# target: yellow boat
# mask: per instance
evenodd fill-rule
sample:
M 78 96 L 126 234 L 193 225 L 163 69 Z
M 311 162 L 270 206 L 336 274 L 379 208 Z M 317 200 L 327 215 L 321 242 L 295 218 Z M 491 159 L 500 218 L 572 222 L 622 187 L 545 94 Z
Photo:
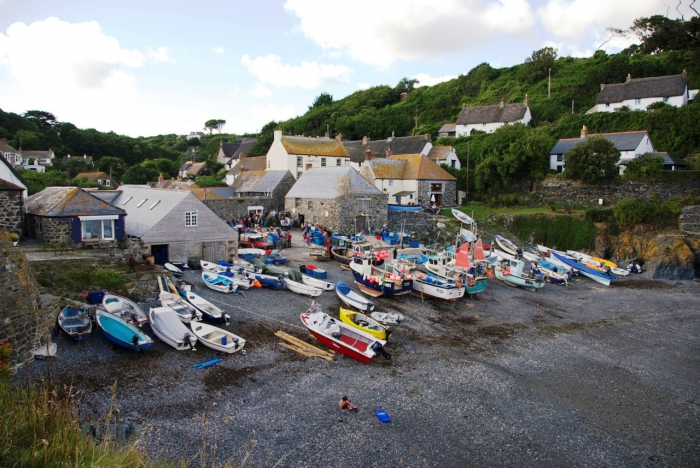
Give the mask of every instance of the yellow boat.
M 387 340 L 388 336 L 387 329 L 380 324 L 375 320 L 368 316 L 358 312 L 346 309 L 340 307 L 339 317 L 342 322 L 372 335 L 373 336 L 381 340 Z

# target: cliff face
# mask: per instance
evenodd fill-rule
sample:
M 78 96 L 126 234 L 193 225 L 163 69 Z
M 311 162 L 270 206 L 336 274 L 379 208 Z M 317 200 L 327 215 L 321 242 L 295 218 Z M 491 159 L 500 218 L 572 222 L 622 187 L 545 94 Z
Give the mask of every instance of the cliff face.
M 14 246 L 5 233 L 0 231 L 0 292 L 0 342 L 8 342 L 14 351 L 13 360 L 14 365 L 21 365 L 31 359 L 30 351 L 38 346 L 44 334 L 49 328 L 53 322 L 54 317 L 50 310 L 44 309 L 33 271 L 22 249 Z

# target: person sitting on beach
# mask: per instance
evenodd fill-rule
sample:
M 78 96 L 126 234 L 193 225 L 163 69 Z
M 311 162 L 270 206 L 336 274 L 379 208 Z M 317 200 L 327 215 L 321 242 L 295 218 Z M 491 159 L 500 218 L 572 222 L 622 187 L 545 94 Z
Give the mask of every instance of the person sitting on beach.
M 350 411 L 357 411 L 357 407 L 356 406 L 352 404 L 351 400 L 349 400 L 347 396 L 343 396 L 339 402 L 339 406 L 341 410 L 347 409 Z

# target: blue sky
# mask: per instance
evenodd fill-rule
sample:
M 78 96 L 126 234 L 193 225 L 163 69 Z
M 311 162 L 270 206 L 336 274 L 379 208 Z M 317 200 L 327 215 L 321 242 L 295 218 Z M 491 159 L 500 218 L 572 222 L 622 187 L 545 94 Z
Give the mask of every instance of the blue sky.
M 303 113 L 319 93 L 328 92 L 337 100 L 362 88 L 384 84 L 393 86 L 403 77 L 418 78 L 421 84 L 430 85 L 463 74 L 484 61 L 497 68 L 521 63 L 535 50 L 545 46 L 557 47 L 560 56 L 590 56 L 608 37 L 606 27 L 628 28 L 635 18 L 668 12 L 663 0 L 357 0 L 199 0 L 119 0 L 0 0 L 0 109 L 18 113 L 34 109 L 52 112 L 61 121 L 69 121 L 82 128 L 92 128 L 134 136 L 201 131 L 206 119 L 226 119 L 225 133 L 255 132 L 271 120 L 283 120 Z M 630 44 L 628 39 L 616 38 L 604 47 L 611 54 Z M 679 10 L 687 17 L 692 13 L 685 0 Z M 678 16 L 672 7 L 670 17 Z

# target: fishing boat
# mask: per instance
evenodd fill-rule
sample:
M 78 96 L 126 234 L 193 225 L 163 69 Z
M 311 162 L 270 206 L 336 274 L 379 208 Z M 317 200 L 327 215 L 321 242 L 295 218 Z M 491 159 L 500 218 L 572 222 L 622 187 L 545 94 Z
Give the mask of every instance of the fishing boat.
M 551 270 L 546 269 L 535 262 L 536 263 L 531 263 L 531 274 L 535 277 L 543 280 L 546 282 L 558 285 L 568 286 L 568 276 L 563 276 Z
M 111 343 L 110 348 L 117 346 L 137 351 L 143 351 L 151 347 L 155 343 L 152 339 L 136 326 L 120 317 L 103 310 L 98 309 L 96 312 L 95 320 L 104 337 Z
M 495 240 L 497 245 L 501 247 L 502 250 L 511 255 L 516 255 L 522 250 L 512 242 L 505 238 L 499 235 L 495 235 Z
M 424 273 L 419 273 L 413 276 L 413 282 L 412 286 L 413 290 L 423 295 L 451 301 L 456 300 L 464 296 L 466 292 L 466 286 L 459 277 L 456 281 L 451 281 Z
M 92 323 L 87 308 L 84 307 L 80 309 L 67 305 L 59 313 L 57 317 L 57 323 L 60 329 L 64 331 L 71 339 L 78 341 L 83 340 L 89 337 L 92 330 Z
M 172 347 L 177 350 L 195 349 L 197 338 L 183 323 L 180 319 L 177 313 L 168 307 L 159 307 L 150 309 L 148 314 L 152 330 L 157 337 Z
M 253 264 L 252 263 L 242 259 L 236 259 L 231 262 L 226 262 L 221 260 L 217 263 L 225 268 L 230 268 L 235 269 L 242 268 L 250 272 L 261 272 L 262 270 L 260 267 Z
M 102 306 L 106 311 L 127 321 L 135 324 L 140 327 L 145 323 L 148 323 L 148 316 L 135 302 L 123 296 L 107 292 L 104 295 L 102 301 Z
M 336 285 L 336 292 L 338 296 L 344 303 L 361 311 L 366 312 L 370 312 L 374 310 L 375 304 L 356 292 L 348 285 L 342 281 L 338 281 Z
M 322 294 L 323 290 L 306 284 L 297 282 L 293 280 L 288 277 L 284 277 L 283 279 L 286 288 L 295 293 L 312 297 L 316 297 Z
M 312 303 L 312 307 L 300 316 L 302 322 L 313 336 L 326 346 L 343 354 L 369 365 L 378 353 L 386 343 L 363 331 L 348 325 L 336 319 L 321 311 L 316 305 Z
M 373 319 L 383 325 L 397 325 L 406 318 L 402 314 L 393 312 L 371 312 L 370 315 Z
M 261 287 L 267 287 L 273 289 L 280 289 L 284 287 L 284 283 L 280 274 L 276 276 L 260 273 L 255 273 L 245 270 L 239 271 L 239 273 L 252 281 L 254 286 L 256 281 Z
M 218 307 L 212 304 L 212 303 L 196 293 L 189 291 L 186 296 L 187 301 L 201 313 L 204 319 L 213 323 L 222 323 L 228 325 L 230 319 L 229 315 L 225 313 Z
M 166 271 L 171 274 L 176 278 L 181 278 L 183 274 L 183 270 L 179 267 L 171 263 L 165 263 L 163 266 Z
M 373 245 L 360 236 L 349 239 L 345 237 L 336 238 L 337 241 L 333 240 L 333 245 L 331 248 L 331 252 L 336 261 L 340 264 L 341 268 L 348 270 L 350 269 L 350 264 L 354 257 L 363 257 L 371 255 L 374 249 Z
M 412 275 L 396 273 L 383 266 L 384 260 L 389 257 L 387 252 L 381 251 L 372 256 L 358 257 L 354 257 L 350 266 L 355 282 L 361 291 L 373 297 L 378 297 L 384 294 L 394 296 L 406 294 L 412 290 Z
M 551 251 L 551 256 L 561 262 L 570 266 L 578 269 L 581 274 L 597 282 L 606 286 L 609 286 L 613 278 L 611 274 L 595 269 L 589 267 L 576 261 L 574 258 L 560 252 L 555 251 Z
M 342 322 L 365 332 L 381 340 L 388 340 L 391 331 L 371 317 L 361 313 L 340 307 L 339 317 Z
M 198 286 L 188 281 L 180 279 L 177 279 L 174 283 L 176 289 L 178 293 L 184 298 L 186 298 L 188 292 L 192 292 L 199 295 L 199 290 Z
M 190 325 L 192 331 L 200 342 L 206 346 L 219 352 L 229 354 L 236 353 L 242 349 L 247 341 L 229 331 L 201 322 L 192 322 Z
M 335 287 L 335 283 L 327 281 L 307 275 L 302 274 L 301 277 L 303 283 L 307 285 L 311 286 L 327 291 L 333 290 Z
M 239 268 L 234 269 L 228 267 L 223 271 L 213 271 L 209 270 L 208 272 L 212 274 L 227 278 L 235 285 L 239 288 L 247 290 L 254 286 L 257 287 L 262 287 L 262 285 L 248 275 L 246 270 Z
M 170 287 L 168 278 L 164 276 L 158 276 L 158 282 L 160 291 L 159 298 L 162 306 L 172 309 L 178 316 L 183 323 L 188 323 L 194 320 L 200 320 L 203 314 L 190 304 L 177 293 L 173 293 Z
M 215 291 L 225 293 L 231 293 L 236 291 L 238 287 L 232 280 L 232 279 L 202 270 L 202 274 L 201 276 L 205 286 Z
M 541 292 L 541 290 L 544 286 L 545 282 L 530 275 L 523 271 L 525 263 L 523 260 L 512 258 L 514 259 L 505 259 L 500 261 L 500 265 L 496 269 L 495 274 L 497 278 L 503 281 L 508 285 L 525 289 L 536 292 Z

